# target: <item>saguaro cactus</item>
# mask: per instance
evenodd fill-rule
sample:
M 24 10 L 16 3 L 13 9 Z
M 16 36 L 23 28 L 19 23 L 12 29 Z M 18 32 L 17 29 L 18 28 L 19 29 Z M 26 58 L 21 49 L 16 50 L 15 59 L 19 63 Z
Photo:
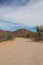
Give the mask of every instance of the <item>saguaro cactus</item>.
M 41 39 L 43 36 L 43 26 L 36 26 L 36 29 L 38 40 L 42 40 Z

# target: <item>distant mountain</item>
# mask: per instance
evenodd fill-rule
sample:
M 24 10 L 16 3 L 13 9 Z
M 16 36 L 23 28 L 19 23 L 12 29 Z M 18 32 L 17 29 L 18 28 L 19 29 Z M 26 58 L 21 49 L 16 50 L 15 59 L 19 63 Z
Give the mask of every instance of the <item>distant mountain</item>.
M 26 29 L 18 29 L 18 30 L 11 32 L 13 31 L 6 31 L 0 30 L 0 41 L 3 41 L 12 40 L 16 37 L 21 37 L 26 38 L 30 38 L 34 37 L 36 33 L 34 32 L 32 32 Z
M 15 31 L 14 30 L 13 35 L 15 35 L 17 37 L 32 37 L 33 34 L 34 36 L 35 32 L 32 32 L 26 29 L 20 29 Z

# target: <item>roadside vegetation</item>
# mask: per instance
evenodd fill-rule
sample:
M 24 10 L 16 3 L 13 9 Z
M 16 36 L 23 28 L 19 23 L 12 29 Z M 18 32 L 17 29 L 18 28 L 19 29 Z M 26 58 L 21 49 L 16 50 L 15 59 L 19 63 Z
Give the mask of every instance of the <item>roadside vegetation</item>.
M 11 33 L 13 32 L 7 31 L 0 30 L 0 42 L 9 40 L 13 40 L 15 38 L 13 34 Z

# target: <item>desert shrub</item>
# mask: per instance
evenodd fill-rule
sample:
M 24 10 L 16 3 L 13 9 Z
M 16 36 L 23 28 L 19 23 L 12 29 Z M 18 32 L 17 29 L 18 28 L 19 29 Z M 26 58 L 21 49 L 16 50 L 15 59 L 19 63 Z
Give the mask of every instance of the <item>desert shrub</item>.
M 15 37 L 11 34 L 10 33 L 7 37 L 8 40 L 13 40 L 14 38 Z
M 1 34 L 0 32 L 0 42 L 10 40 L 12 40 L 16 37 L 10 32 L 5 32 Z
M 29 38 L 30 37 L 29 33 L 24 37 Z

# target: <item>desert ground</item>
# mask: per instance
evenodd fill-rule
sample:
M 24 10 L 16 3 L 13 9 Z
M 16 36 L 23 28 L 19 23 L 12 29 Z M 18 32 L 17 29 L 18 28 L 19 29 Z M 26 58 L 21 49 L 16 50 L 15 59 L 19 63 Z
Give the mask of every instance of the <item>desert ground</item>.
M 0 65 L 43 65 L 43 46 L 42 42 L 35 42 L 30 39 L 18 38 L 13 39 L 15 40 L 9 41 L 0 42 Z

